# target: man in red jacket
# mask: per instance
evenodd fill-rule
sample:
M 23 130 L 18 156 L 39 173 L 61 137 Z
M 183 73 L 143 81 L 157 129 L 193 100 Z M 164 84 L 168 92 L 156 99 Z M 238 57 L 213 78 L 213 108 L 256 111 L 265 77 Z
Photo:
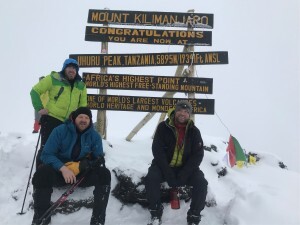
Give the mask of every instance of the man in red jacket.
M 187 221 L 188 225 L 199 225 L 201 218 L 200 212 L 204 209 L 207 192 L 207 187 L 208 183 L 199 167 L 204 155 L 203 142 L 199 129 L 195 126 L 193 121 L 189 118 L 192 111 L 192 107 L 189 101 L 183 100 L 176 103 L 176 108 L 169 111 L 167 120 L 160 123 L 156 130 L 152 146 L 152 150 L 154 158 L 146 176 L 145 189 L 146 187 L 147 198 L 149 202 L 149 208 L 151 215 L 151 222 L 147 225 L 161 224 L 161 219 L 163 211 L 163 207 L 160 200 L 160 184 L 165 181 L 167 182 L 170 187 L 177 187 L 187 185 L 193 187 L 192 192 L 192 200 L 187 215 Z

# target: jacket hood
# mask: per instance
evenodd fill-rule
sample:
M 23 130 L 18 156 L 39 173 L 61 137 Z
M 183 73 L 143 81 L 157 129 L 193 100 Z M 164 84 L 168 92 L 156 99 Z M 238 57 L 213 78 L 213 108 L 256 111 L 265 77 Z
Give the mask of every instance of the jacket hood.
M 175 108 L 170 108 L 168 111 L 168 117 L 166 121 L 167 125 L 175 127 L 173 126 L 175 126 L 174 124 L 175 112 Z M 188 126 L 190 127 L 194 125 L 194 124 L 193 120 L 189 119 L 187 123 Z
M 64 82 L 69 82 L 65 77 L 64 73 L 62 71 L 60 72 L 52 71 L 51 74 L 52 77 L 57 80 Z M 75 77 L 74 81 L 82 81 L 82 80 L 81 76 L 77 73 Z
M 75 66 L 77 72 L 78 74 L 79 69 L 79 65 L 77 61 L 76 60 L 72 58 L 69 58 L 64 61 L 63 66 L 61 71 L 64 71 L 67 66 L 71 65 Z
M 170 108 L 167 113 L 169 119 L 174 118 L 175 112 L 175 108 Z

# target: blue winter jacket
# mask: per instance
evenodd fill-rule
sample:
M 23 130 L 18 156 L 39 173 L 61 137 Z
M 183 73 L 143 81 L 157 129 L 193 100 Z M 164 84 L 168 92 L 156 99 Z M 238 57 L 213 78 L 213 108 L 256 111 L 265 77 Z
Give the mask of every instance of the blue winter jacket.
M 75 143 L 77 138 L 77 134 L 75 124 L 71 120 L 67 120 L 65 123 L 55 128 L 51 133 L 45 145 L 41 155 L 41 159 L 45 165 L 46 164 L 51 165 L 54 169 L 58 170 L 67 162 L 73 161 L 71 157 L 73 147 Z M 91 152 L 92 159 L 95 159 L 102 155 L 103 155 L 103 151 L 102 138 L 94 128 L 95 127 L 91 126 L 81 135 L 81 151 L 77 161 L 85 157 Z

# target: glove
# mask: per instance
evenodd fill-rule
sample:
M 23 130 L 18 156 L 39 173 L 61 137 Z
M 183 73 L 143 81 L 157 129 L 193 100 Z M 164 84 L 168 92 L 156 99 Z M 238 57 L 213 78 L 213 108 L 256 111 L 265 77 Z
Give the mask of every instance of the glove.
M 73 172 L 76 177 L 80 172 L 80 169 L 79 168 L 80 162 L 69 162 L 65 163 L 65 166 Z
M 105 168 L 105 161 L 104 156 L 100 156 L 95 160 L 94 159 L 93 163 L 92 167 L 94 168 L 101 167 L 102 164 Z
M 87 158 L 82 159 L 79 163 L 79 171 L 82 172 L 87 170 L 91 168 L 91 164 L 89 159 Z
M 104 156 L 100 156 L 99 158 L 99 162 L 100 166 L 102 163 L 104 165 L 105 164 L 105 160 Z

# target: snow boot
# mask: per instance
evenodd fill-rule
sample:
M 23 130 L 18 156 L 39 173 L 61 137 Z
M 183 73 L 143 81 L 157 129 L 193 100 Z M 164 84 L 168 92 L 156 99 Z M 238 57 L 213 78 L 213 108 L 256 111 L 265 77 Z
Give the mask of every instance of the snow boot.
M 50 224 L 51 220 L 51 217 L 44 221 L 40 221 L 40 219 L 50 206 L 50 202 L 51 198 L 52 190 L 51 188 L 42 188 L 40 189 L 34 189 L 33 195 L 34 205 L 34 214 L 32 222 L 32 225 L 46 225 Z
M 50 217 L 46 220 L 45 221 L 41 221 L 39 220 L 40 218 L 44 213 L 44 212 L 40 214 L 35 212 L 34 215 L 33 220 L 31 225 L 46 225 L 50 224 L 51 220 L 51 217 Z
M 201 221 L 201 217 L 200 213 L 197 213 L 193 210 L 188 210 L 187 215 L 187 225 L 199 225 L 200 221 Z
M 161 225 L 162 223 L 161 217 L 162 217 L 163 210 L 163 206 L 162 205 L 158 205 L 160 206 L 156 207 L 156 209 L 150 209 L 151 219 L 149 223 L 146 225 Z
M 110 186 L 108 185 L 103 185 L 98 188 L 95 188 L 94 193 L 94 202 L 93 211 L 90 223 L 90 225 L 104 225 L 105 223 L 106 209 L 109 197 L 110 190 Z
M 147 225 L 161 225 L 162 223 L 161 219 L 154 217 L 152 217 L 151 220 Z

